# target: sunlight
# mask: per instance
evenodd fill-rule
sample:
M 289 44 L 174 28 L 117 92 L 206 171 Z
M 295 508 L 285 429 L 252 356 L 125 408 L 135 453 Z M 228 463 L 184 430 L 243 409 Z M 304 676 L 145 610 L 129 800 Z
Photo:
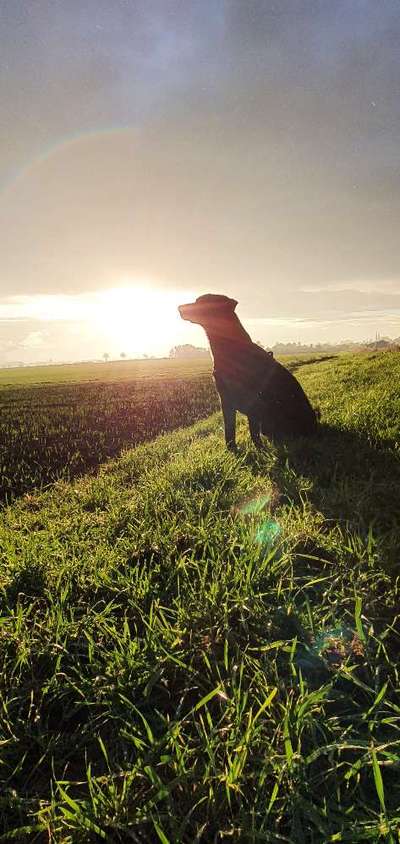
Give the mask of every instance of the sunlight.
M 40 332 L 42 339 L 47 338 L 46 343 L 40 343 L 48 349 L 48 337 L 55 331 L 57 338 L 57 357 L 95 357 L 107 353 L 117 359 L 122 353 L 128 357 L 155 356 L 167 356 L 171 347 L 183 343 L 192 343 L 205 346 L 204 336 L 200 329 L 181 320 L 177 310 L 179 304 L 193 299 L 197 295 L 191 290 L 167 290 L 144 283 L 130 284 L 125 283 L 118 287 L 76 294 L 38 294 L 34 296 L 15 296 L 0 298 L 0 320 L 10 320 L 17 324 L 26 325 L 25 345 L 32 346 L 32 332 Z
M 126 353 L 158 353 L 174 345 L 182 334 L 183 325 L 177 310 L 178 305 L 195 295 L 187 291 L 162 290 L 141 285 L 113 288 L 97 294 L 96 303 L 91 321 L 96 324 L 104 337 L 109 342 L 112 349 L 119 348 Z

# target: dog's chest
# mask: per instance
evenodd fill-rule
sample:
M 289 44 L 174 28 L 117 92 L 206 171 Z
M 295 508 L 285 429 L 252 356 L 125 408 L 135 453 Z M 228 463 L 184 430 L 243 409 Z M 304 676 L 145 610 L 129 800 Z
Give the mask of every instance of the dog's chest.
M 242 413 L 247 414 L 251 411 L 258 399 L 260 392 L 266 388 L 275 369 L 275 362 L 272 356 L 267 354 L 257 346 L 253 345 L 238 354 L 234 348 L 225 347 L 224 353 L 214 357 L 214 377 L 217 388 L 222 400 Z
M 239 383 L 224 376 L 222 377 L 214 373 L 215 382 L 219 393 L 222 399 L 239 411 L 245 414 L 249 412 L 256 399 L 256 392 L 254 388 L 247 387 Z

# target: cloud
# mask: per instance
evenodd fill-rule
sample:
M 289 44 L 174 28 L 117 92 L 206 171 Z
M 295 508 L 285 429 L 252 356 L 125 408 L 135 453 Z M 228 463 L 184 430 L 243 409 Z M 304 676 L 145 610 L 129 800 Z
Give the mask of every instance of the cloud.
M 328 288 L 302 289 L 290 288 L 281 290 L 277 289 L 269 300 L 262 290 L 254 295 L 246 293 L 242 295 L 239 304 L 241 314 L 248 319 L 257 316 L 288 320 L 312 320 L 320 322 L 326 320 L 336 320 L 340 318 L 344 323 L 363 313 L 368 319 L 376 315 L 377 319 L 381 320 L 383 315 L 394 314 L 400 321 L 400 293 L 373 289 L 367 291 L 350 288 L 338 289 Z
M 21 348 L 36 349 L 44 345 L 44 336 L 42 331 L 32 331 L 24 338 L 20 344 Z
M 398 156 L 400 66 L 397 48 L 400 30 L 397 4 L 393 0 L 327 3 L 309 0 L 294 4 L 291 0 L 192 4 L 149 2 L 143 5 L 90 0 L 78 7 L 44 1 L 32 16 L 21 3 L 6 4 L 3 94 L 9 131 L 4 156 L 9 187 L 0 196 L 1 293 L 74 293 L 112 287 L 127 278 L 154 285 L 230 293 L 239 299 L 246 313 L 319 316 L 326 310 L 347 314 L 360 307 L 372 310 L 377 304 L 383 279 L 400 277 L 397 227 L 400 199 Z M 375 300 L 357 294 L 359 280 L 375 288 Z M 310 285 L 329 291 L 325 298 L 299 293 Z M 25 165 L 15 181 L 11 175 L 23 158 Z M 128 131 L 101 131 L 111 127 L 134 126 Z M 341 293 L 346 285 L 353 286 L 352 298 Z M 71 135 L 79 137 L 66 145 L 62 140 Z

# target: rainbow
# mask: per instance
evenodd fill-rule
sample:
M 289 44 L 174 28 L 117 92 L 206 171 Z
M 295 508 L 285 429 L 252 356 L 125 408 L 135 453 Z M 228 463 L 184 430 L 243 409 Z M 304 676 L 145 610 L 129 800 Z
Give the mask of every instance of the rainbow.
M 122 137 L 138 130 L 134 125 L 120 125 L 122 126 L 108 127 L 81 132 L 72 134 L 50 145 L 43 151 L 14 171 L 10 177 L 6 179 L 3 185 L 0 189 L 0 199 L 2 199 L 18 186 L 24 179 L 45 165 L 56 156 L 88 140 L 106 137 Z

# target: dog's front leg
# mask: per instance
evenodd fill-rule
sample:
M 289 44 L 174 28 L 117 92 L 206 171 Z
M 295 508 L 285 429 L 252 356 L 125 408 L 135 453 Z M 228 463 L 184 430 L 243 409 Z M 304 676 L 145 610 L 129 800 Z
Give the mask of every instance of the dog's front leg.
M 229 450 L 236 451 L 236 412 L 232 405 L 221 397 L 221 401 L 224 423 L 226 445 Z
M 249 415 L 248 418 L 250 433 L 253 444 L 258 448 L 262 448 L 263 444 L 260 435 L 260 431 L 261 425 L 259 416 Z

